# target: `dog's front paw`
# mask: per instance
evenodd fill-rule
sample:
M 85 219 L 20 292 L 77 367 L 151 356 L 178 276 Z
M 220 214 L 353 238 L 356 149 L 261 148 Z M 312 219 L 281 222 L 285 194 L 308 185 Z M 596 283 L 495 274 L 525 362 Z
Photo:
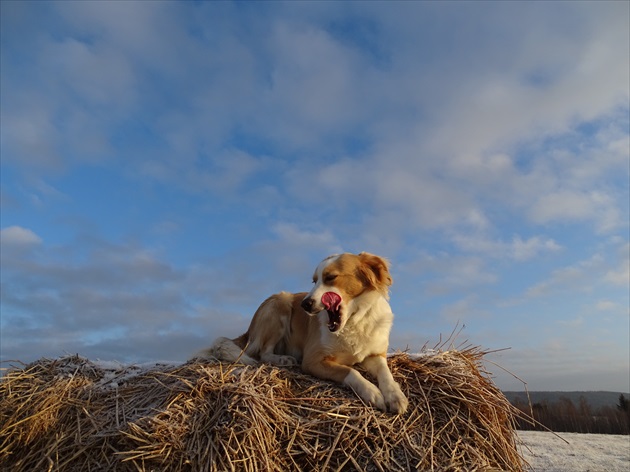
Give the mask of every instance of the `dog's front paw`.
M 386 404 L 383 395 L 379 389 L 373 384 L 367 381 L 366 381 L 357 392 L 361 399 L 367 403 L 381 410 L 386 411 Z
M 407 410 L 408 404 L 408 400 L 402 391 L 397 383 L 394 383 L 388 386 L 388 388 L 384 389 L 383 394 L 386 403 L 390 412 L 398 414 L 403 414 Z
M 277 365 L 286 366 L 293 366 L 298 365 L 298 362 L 296 358 L 291 356 L 285 355 L 278 355 L 277 358 Z
M 261 361 L 267 363 L 279 366 L 293 366 L 298 365 L 298 361 L 295 357 L 286 355 L 268 354 L 261 354 Z

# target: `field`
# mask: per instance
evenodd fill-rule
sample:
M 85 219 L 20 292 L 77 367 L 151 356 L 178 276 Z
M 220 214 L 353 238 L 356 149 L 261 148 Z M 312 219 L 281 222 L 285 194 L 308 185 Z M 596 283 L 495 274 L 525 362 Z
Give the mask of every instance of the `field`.
M 559 437 L 549 432 L 519 431 L 519 436 L 524 442 L 523 454 L 525 458 L 531 465 L 534 472 L 626 472 L 630 469 L 630 436 L 565 433 L 560 433 Z

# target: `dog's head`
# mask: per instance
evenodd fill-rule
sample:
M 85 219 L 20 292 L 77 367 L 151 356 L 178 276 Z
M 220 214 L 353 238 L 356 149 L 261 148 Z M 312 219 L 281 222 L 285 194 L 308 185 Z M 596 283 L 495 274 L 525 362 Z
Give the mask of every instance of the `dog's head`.
M 352 313 L 352 308 L 356 300 L 370 293 L 388 297 L 388 288 L 392 283 L 387 260 L 381 257 L 363 252 L 357 255 L 348 253 L 330 256 L 321 262 L 316 269 L 313 278 L 314 286 L 302 302 L 302 308 L 308 313 L 314 315 L 326 310 L 328 314 L 328 329 L 332 332 L 338 332 L 342 330 Z

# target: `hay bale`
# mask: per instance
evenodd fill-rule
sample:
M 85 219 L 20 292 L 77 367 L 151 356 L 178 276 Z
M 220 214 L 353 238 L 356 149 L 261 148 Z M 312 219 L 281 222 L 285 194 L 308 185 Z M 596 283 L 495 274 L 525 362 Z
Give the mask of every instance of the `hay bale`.
M 400 417 L 365 406 L 349 389 L 305 375 L 298 369 L 191 362 L 178 366 L 155 366 L 148 371 L 133 367 L 110 370 L 77 356 L 54 360 L 42 359 L 21 369 L 9 371 L 0 383 L 0 466 L 13 471 L 88 471 L 113 470 L 228 471 L 349 470 L 374 471 L 449 470 L 499 470 L 522 471 L 525 465 L 518 449 L 514 426 L 517 413 L 484 372 L 481 361 L 484 354 L 478 347 L 461 350 L 438 351 L 415 357 L 400 353 L 389 358 L 390 369 L 410 401 L 409 411 Z

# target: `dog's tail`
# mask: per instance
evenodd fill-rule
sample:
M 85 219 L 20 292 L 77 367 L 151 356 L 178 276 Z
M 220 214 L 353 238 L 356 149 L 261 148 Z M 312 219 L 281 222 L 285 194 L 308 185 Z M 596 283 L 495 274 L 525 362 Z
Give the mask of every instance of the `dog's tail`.
M 239 363 L 249 365 L 254 365 L 258 363 L 255 359 L 246 354 L 246 347 L 242 348 L 234 341 L 241 341 L 244 335 L 234 340 L 223 337 L 217 338 L 210 347 L 202 350 L 196 353 L 195 358 L 200 358 L 204 359 L 217 360 L 222 362 Z

